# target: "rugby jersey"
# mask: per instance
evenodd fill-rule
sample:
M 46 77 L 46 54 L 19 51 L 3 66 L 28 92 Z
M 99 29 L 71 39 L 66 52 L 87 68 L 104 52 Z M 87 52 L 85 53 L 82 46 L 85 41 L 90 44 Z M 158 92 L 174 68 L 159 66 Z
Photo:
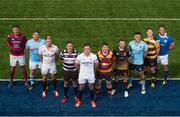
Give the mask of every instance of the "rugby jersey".
M 73 50 L 72 53 L 68 53 L 66 49 L 60 53 L 60 58 L 63 62 L 63 70 L 68 71 L 76 71 L 77 70 L 75 66 L 75 60 L 79 54 L 76 50 Z
M 155 59 L 157 56 L 157 50 L 160 46 L 159 42 L 154 39 L 149 39 L 145 38 L 144 41 L 148 46 L 148 49 L 146 58 L 151 59 Z
M 165 33 L 165 34 L 166 35 L 162 36 L 159 34 L 155 36 L 157 37 L 154 37 L 158 40 L 156 41 L 159 41 L 160 45 L 160 51 L 159 56 L 163 56 L 168 54 L 169 49 L 169 45 L 174 42 L 174 39 L 169 35 Z
M 130 56 L 128 49 L 124 48 L 125 49 L 121 50 L 118 48 L 114 50 L 113 51 L 113 52 L 116 57 L 115 61 L 115 65 L 114 68 L 118 70 L 127 70 L 128 68 L 128 62 L 129 64 L 128 60 Z
M 17 36 L 12 33 L 13 34 L 9 34 L 7 38 L 7 42 L 10 48 L 10 54 L 14 56 L 20 56 L 24 55 L 24 50 L 26 46 L 27 39 L 24 35 L 24 34 L 21 33 Z
M 100 51 L 102 50 L 98 51 L 97 56 L 99 61 L 98 64 L 98 70 L 97 68 L 98 72 L 103 73 L 108 73 L 112 71 L 112 63 L 115 59 L 115 57 L 112 51 L 109 50 L 107 55 L 103 55 L 102 51 Z

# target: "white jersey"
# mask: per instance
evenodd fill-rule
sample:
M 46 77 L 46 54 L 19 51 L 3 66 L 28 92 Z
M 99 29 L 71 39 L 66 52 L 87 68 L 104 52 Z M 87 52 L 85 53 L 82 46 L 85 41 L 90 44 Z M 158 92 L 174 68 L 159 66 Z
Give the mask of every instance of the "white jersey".
M 46 45 L 44 45 L 40 47 L 39 50 L 39 54 L 43 56 L 43 62 L 41 63 L 46 64 L 55 64 L 55 56 L 57 52 L 58 54 L 58 50 L 57 46 L 53 45 L 52 44 L 51 48 L 47 49 Z
M 98 60 L 96 55 L 92 53 L 91 52 L 89 56 L 84 55 L 84 53 L 82 53 L 77 57 L 76 62 L 76 63 L 80 64 L 79 80 L 81 83 L 85 83 L 85 81 L 85 80 L 89 80 L 88 81 L 88 82 L 92 80 L 93 81 L 95 81 L 94 68 L 94 64 L 99 62 L 98 61 Z M 84 80 L 81 79 L 86 79 Z M 94 82 L 89 82 L 92 83 Z

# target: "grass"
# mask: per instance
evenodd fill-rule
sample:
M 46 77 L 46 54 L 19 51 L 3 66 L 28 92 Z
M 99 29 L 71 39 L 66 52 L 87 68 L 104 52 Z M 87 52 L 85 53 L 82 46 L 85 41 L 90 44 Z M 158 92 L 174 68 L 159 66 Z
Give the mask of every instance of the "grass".
M 180 33 L 178 33 L 180 26 L 180 21 L 0 21 L 0 38 L 0 55 L 1 59 L 0 64 L 0 78 L 4 79 L 8 78 L 9 74 L 9 52 L 8 48 L 6 44 L 6 38 L 7 34 L 11 31 L 11 27 L 14 23 L 20 25 L 21 29 L 30 40 L 31 36 L 31 32 L 35 30 L 40 30 L 42 37 L 50 35 L 54 38 L 54 42 L 62 51 L 64 48 L 66 40 L 73 40 L 76 49 L 81 52 L 83 43 L 87 42 L 91 43 L 93 47 L 92 51 L 95 53 L 99 48 L 99 46 L 104 40 L 110 44 L 111 50 L 117 46 L 117 40 L 120 38 L 124 38 L 128 41 L 132 40 L 133 32 L 137 31 L 141 31 L 143 33 L 143 37 L 145 37 L 145 30 L 147 27 L 151 27 L 155 29 L 155 33 L 157 33 L 157 27 L 160 23 L 166 25 L 168 33 L 173 36 L 177 44 L 180 43 L 178 39 L 180 37 Z M 25 0 L 27 1 L 19 0 L 2 0 L 0 3 L 0 18 L 8 17 L 11 18 L 21 18 L 25 17 L 36 18 L 38 17 L 43 18 L 55 17 L 66 18 L 76 17 L 78 18 L 82 17 L 107 18 L 121 18 L 128 17 L 126 18 L 141 17 L 157 18 L 159 17 L 174 18 L 179 18 L 180 11 L 178 10 L 180 6 L 180 1 L 176 0 L 166 0 L 166 3 L 162 0 L 96 0 L 34 0 Z M 180 77 L 180 73 L 178 71 L 180 62 L 177 61 L 177 59 L 180 55 L 177 54 L 180 50 L 178 46 L 170 54 L 170 77 Z M 62 77 L 62 68 L 61 63 L 62 62 L 58 61 L 58 77 Z M 17 78 L 21 78 L 21 73 L 18 69 L 15 76 Z M 28 56 L 26 53 L 26 59 L 28 64 Z M 162 77 L 160 71 L 159 77 Z M 149 8 L 145 7 L 148 6 Z

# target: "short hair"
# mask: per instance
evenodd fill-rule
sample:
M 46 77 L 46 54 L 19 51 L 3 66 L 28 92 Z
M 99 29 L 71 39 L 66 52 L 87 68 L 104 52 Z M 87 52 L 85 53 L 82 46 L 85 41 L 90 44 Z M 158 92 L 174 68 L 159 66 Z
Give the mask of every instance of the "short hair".
M 150 27 L 149 27 L 145 29 L 147 30 L 145 31 L 152 30 L 152 31 L 154 30 Z
M 88 46 L 91 47 L 91 44 L 87 43 L 86 43 L 82 46 L 84 47 Z
M 73 44 L 73 42 L 69 40 L 66 42 L 66 46 L 68 44 Z
M 51 36 L 47 35 L 49 36 L 46 36 L 45 40 L 49 39 L 52 40 Z
M 118 42 L 122 42 L 121 41 L 125 42 L 125 40 L 123 39 L 119 39 Z
M 101 47 L 106 46 L 108 46 L 108 43 L 107 42 L 103 42 L 101 45 Z
M 141 35 L 141 32 L 135 32 L 134 35 Z
M 13 25 L 12 28 L 12 29 L 15 28 L 21 28 L 17 25 Z
M 158 26 L 158 29 L 163 28 L 167 29 L 166 28 L 165 26 L 161 24 L 161 25 Z
M 36 33 L 40 34 L 40 32 L 38 31 L 33 31 L 32 34 Z

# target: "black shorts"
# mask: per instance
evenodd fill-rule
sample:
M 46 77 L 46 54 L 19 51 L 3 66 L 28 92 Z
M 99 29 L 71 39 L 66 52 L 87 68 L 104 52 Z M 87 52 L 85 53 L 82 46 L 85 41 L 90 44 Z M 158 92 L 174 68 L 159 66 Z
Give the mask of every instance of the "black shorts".
M 136 71 L 140 72 L 144 70 L 144 65 L 143 64 L 141 65 L 135 65 L 131 63 L 129 63 L 129 70 L 138 70 Z
M 153 67 L 157 65 L 157 58 L 153 59 L 149 59 L 145 58 L 144 61 L 144 66 L 148 66 Z
M 98 72 L 96 73 L 97 79 L 101 80 L 104 79 L 108 81 L 111 81 L 112 80 L 111 76 L 112 78 L 112 73 L 111 72 L 107 73 L 102 73 Z
M 119 75 L 123 76 L 127 76 L 128 74 L 128 70 L 121 70 L 115 69 L 114 68 L 113 73 L 115 76 L 121 76 Z
M 63 70 L 64 80 L 65 81 L 70 81 L 70 80 L 74 81 L 78 80 L 78 71 L 67 71 Z

